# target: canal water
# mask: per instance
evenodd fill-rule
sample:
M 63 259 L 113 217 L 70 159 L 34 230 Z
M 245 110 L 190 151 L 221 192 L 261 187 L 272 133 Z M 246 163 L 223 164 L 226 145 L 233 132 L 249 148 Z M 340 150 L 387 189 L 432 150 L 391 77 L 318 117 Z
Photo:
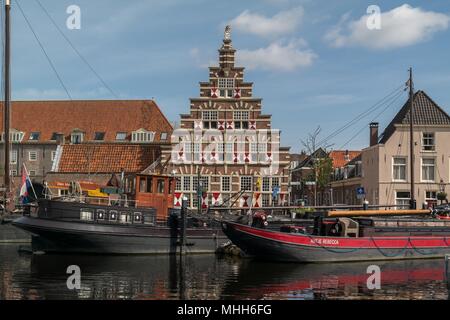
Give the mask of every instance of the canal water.
M 211 255 L 189 255 L 180 260 L 180 256 L 109 256 L 87 255 L 32 255 L 18 252 L 19 245 L 0 245 L 0 299 L 447 299 L 449 295 L 446 281 L 444 260 L 425 260 L 385 262 L 324 264 L 310 264 L 304 265 L 285 263 L 273 263 Z M 77 290 L 68 290 L 66 282 L 69 276 L 66 272 L 68 265 L 78 265 L 81 271 L 81 288 Z M 367 271 L 368 265 L 379 265 L 381 272 L 380 289 L 368 289 L 367 280 L 370 275 Z

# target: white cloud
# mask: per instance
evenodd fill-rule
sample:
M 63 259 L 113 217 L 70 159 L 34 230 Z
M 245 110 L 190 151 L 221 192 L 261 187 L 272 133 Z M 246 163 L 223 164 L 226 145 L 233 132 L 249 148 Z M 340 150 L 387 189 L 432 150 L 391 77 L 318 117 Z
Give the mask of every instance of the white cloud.
M 195 65 L 202 69 L 207 68 L 211 66 L 217 65 L 217 61 L 211 58 L 207 58 L 205 54 L 201 54 L 201 52 L 199 48 L 195 47 L 189 50 L 189 54 L 190 56 L 194 61 Z
M 247 10 L 244 11 L 238 16 L 229 22 L 230 25 L 237 30 L 244 32 L 253 34 L 264 37 L 277 36 L 293 32 L 297 27 L 301 21 L 304 11 L 302 7 L 297 7 L 292 9 L 280 12 L 272 17 L 266 17 L 257 13 L 252 13 Z
M 285 44 L 278 42 L 271 43 L 268 47 L 256 49 L 257 50 L 241 50 L 237 51 L 237 57 L 239 64 L 245 66 L 249 69 L 255 69 L 259 68 L 264 70 L 287 71 L 292 71 L 298 68 L 311 65 L 318 56 L 306 46 L 306 42 L 302 39 L 298 39 Z
M 333 47 L 356 46 L 361 46 L 373 49 L 388 49 L 409 46 L 430 39 L 435 32 L 446 30 L 449 26 L 450 22 L 450 16 L 445 14 L 431 11 L 426 11 L 420 8 L 414 8 L 407 4 L 403 5 L 386 12 L 381 12 L 381 29 L 376 29 L 370 30 L 367 26 L 367 20 L 370 15 L 365 15 L 357 20 L 349 21 L 348 14 L 343 16 L 340 22 L 335 26 L 326 34 L 325 38 Z

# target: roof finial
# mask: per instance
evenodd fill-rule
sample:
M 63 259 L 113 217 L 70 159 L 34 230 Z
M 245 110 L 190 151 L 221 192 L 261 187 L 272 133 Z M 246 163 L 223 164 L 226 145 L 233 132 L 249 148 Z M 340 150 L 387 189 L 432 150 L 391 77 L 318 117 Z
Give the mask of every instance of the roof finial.
M 231 27 L 232 26 L 228 25 L 225 27 L 224 36 L 224 42 L 231 42 Z

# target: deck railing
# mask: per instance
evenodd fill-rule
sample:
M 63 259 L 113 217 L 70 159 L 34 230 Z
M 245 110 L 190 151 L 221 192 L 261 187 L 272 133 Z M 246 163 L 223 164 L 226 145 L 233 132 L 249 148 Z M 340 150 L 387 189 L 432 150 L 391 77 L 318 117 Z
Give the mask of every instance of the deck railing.
M 58 196 L 51 194 L 45 194 L 44 198 L 48 200 L 58 200 L 70 202 L 75 202 L 95 204 L 107 204 L 108 206 L 131 207 L 137 208 L 139 201 L 137 200 L 132 200 L 125 198 L 126 199 L 121 198 L 103 197 L 97 197 L 81 195 L 68 195 Z

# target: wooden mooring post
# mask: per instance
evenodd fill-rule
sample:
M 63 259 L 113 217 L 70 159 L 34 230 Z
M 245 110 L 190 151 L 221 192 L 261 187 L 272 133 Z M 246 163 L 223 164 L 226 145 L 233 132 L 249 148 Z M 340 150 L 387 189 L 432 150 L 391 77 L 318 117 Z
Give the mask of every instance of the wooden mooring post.
M 180 215 L 181 224 L 180 227 L 180 253 L 181 255 L 185 253 L 186 239 L 187 218 L 187 199 L 183 197 Z

